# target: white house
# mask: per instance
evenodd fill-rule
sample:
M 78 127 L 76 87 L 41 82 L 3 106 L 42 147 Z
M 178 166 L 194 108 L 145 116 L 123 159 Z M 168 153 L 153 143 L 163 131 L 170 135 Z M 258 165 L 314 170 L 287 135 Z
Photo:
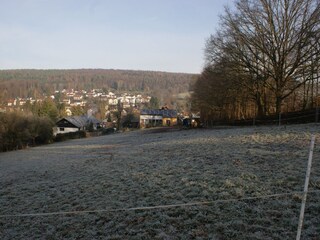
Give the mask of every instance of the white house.
M 72 132 L 76 132 L 82 130 L 87 130 L 87 129 L 91 123 L 92 124 L 94 129 L 97 129 L 101 122 L 92 116 L 88 117 L 90 116 L 82 115 L 84 116 L 71 116 L 63 118 L 56 122 L 56 127 L 54 131 L 55 135 L 58 134 L 62 134 Z

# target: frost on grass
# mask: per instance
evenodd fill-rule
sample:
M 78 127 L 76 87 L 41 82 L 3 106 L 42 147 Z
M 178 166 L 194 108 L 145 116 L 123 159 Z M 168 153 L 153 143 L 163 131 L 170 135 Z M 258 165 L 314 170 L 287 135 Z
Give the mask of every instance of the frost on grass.
M 290 239 L 295 238 L 301 202 L 301 195 L 297 194 L 268 198 L 259 198 L 268 195 L 303 190 L 311 134 L 315 134 L 320 142 L 319 126 L 310 124 L 281 127 L 234 128 L 206 130 L 171 131 L 152 133 L 148 130 L 71 141 L 25 150 L 0 154 L 0 215 L 100 210 L 110 210 L 105 212 L 23 217 L 0 217 L 0 239 L 247 239 Z M 303 239 L 319 239 L 320 227 L 320 192 L 310 192 L 308 198 L 303 233 Z M 310 191 L 320 191 L 319 148 L 316 146 L 310 182 Z M 130 208 L 189 203 L 208 202 L 202 205 L 155 209 L 124 211 Z

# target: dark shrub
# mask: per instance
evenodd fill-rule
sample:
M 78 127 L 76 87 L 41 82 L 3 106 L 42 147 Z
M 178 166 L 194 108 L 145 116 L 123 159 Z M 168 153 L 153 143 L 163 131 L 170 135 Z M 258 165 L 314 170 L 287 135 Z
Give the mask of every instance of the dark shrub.
M 107 135 L 108 134 L 115 133 L 115 128 L 107 128 L 102 130 L 102 135 Z
M 54 139 L 55 142 L 59 142 L 64 141 L 70 139 L 74 139 L 85 138 L 86 136 L 86 132 L 84 131 L 79 131 L 75 132 L 71 132 L 62 134 L 57 134 Z
M 8 151 L 12 150 L 21 149 L 31 145 L 32 146 L 39 144 L 45 144 L 51 142 L 53 137 L 53 123 L 48 117 L 44 117 L 34 116 L 30 114 L 24 114 L 16 112 L 11 113 L 4 113 L 0 114 L 0 151 Z

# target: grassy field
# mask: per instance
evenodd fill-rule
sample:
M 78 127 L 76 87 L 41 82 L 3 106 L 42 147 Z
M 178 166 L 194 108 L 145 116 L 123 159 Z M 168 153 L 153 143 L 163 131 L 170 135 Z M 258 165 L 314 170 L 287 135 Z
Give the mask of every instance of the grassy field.
M 313 124 L 282 127 L 258 127 L 160 131 L 150 130 L 137 131 L 86 139 L 74 140 L 20 151 L 0 153 L 0 239 L 282 239 L 295 239 L 301 202 L 301 192 L 303 188 L 310 144 L 311 134 L 316 134 L 316 143 L 320 142 L 319 126 Z M 315 149 L 305 216 L 302 239 L 320 239 L 320 148 L 316 145 Z

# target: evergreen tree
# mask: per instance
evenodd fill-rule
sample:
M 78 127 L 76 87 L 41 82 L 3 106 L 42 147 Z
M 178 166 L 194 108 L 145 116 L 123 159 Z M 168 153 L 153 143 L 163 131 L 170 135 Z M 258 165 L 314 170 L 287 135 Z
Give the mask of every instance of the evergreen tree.
M 153 96 L 153 98 L 152 96 L 148 105 L 148 108 L 151 109 L 158 109 L 160 108 L 160 104 L 158 98 Z

